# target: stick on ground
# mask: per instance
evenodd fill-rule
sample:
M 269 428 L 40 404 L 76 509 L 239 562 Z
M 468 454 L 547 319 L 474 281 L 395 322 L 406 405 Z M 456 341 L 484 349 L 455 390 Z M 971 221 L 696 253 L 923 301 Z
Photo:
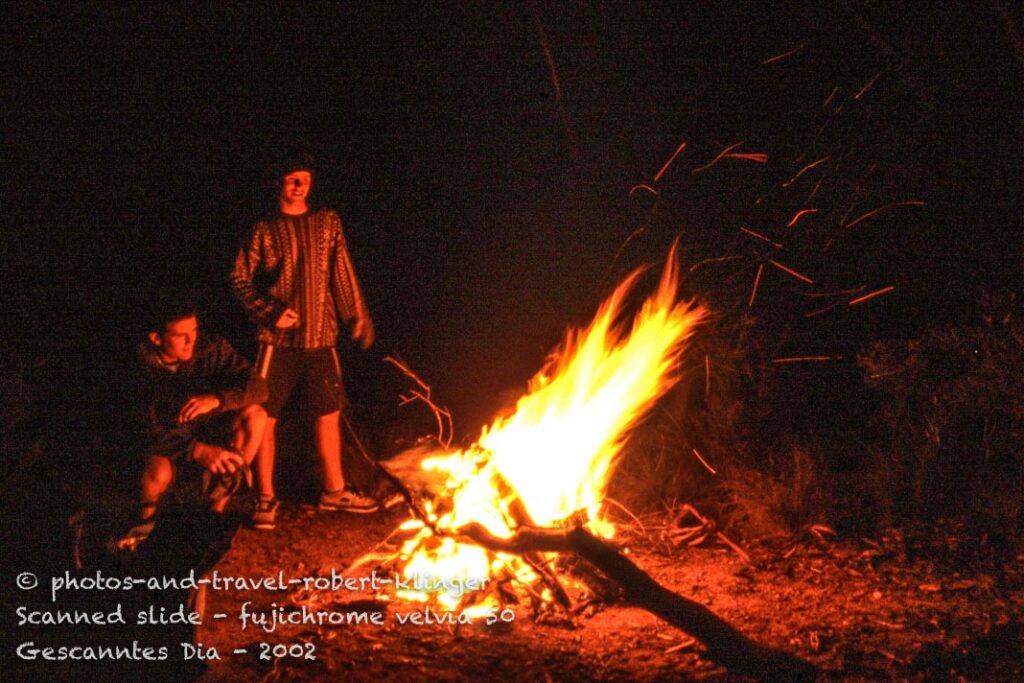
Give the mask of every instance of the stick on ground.
M 658 583 L 610 545 L 578 526 L 570 530 L 556 529 L 520 528 L 512 538 L 504 539 L 493 536 L 481 525 L 473 524 L 458 530 L 461 536 L 493 551 L 519 554 L 531 552 L 575 552 L 621 586 L 625 600 L 652 613 L 703 642 L 706 647 L 706 658 L 736 673 L 775 680 L 814 680 L 819 672 L 813 665 L 785 652 L 757 644 L 742 634 L 704 606 L 670 591 Z

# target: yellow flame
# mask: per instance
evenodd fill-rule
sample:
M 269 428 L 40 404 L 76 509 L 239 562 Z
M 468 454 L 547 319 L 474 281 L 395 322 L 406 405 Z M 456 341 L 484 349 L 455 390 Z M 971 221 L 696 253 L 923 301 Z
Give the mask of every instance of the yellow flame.
M 524 523 L 552 527 L 582 511 L 587 513 L 591 530 L 607 537 L 613 533 L 612 526 L 598 518 L 611 471 L 629 432 L 655 402 L 678 380 L 677 363 L 688 338 L 707 312 L 691 303 L 677 302 L 677 266 L 674 248 L 669 256 L 657 291 L 645 301 L 628 328 L 620 320 L 623 305 L 642 271 L 631 273 L 602 305 L 593 321 L 584 331 L 570 331 L 562 348 L 552 355 L 547 365 L 530 381 L 527 394 L 519 400 L 512 415 L 485 427 L 477 443 L 465 450 L 424 459 L 422 467 L 446 474 L 448 497 L 432 506 L 438 530 L 454 531 L 475 521 L 497 537 L 508 538 Z M 498 555 L 496 560 L 480 547 L 437 538 L 425 527 L 403 547 L 406 576 L 430 574 L 464 578 L 486 576 L 505 567 L 519 580 L 536 580 L 535 574 L 515 557 Z M 448 594 L 437 599 L 451 609 L 459 603 Z

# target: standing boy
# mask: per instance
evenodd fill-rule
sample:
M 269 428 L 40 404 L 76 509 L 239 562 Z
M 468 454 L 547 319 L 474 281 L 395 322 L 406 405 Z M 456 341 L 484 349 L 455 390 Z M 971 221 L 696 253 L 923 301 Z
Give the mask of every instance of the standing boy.
M 307 201 L 313 179 L 313 165 L 307 157 L 287 162 L 279 176 L 279 210 L 275 216 L 257 223 L 239 252 L 230 278 L 233 292 L 259 330 L 260 351 L 258 369 L 267 379 L 270 392 L 267 427 L 257 457 L 260 499 L 253 514 L 254 528 L 274 529 L 278 505 L 274 490 L 275 428 L 280 412 L 296 387 L 301 385 L 315 417 L 314 438 L 324 474 L 319 509 L 366 513 L 378 510 L 377 501 L 346 489 L 341 460 L 340 411 L 344 398 L 336 346 L 339 330 L 347 323 L 352 323 L 352 338 L 367 350 L 374 340 L 373 325 L 351 262 L 339 216 L 327 207 L 311 211 Z

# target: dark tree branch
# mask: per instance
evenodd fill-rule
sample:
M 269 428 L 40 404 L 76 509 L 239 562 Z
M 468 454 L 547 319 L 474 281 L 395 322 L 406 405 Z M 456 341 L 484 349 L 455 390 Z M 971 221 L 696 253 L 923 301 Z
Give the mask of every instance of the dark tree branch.
M 492 551 L 519 554 L 535 552 L 575 552 L 621 586 L 626 601 L 647 610 L 703 642 L 707 649 L 706 656 L 710 660 L 740 674 L 783 680 L 813 680 L 819 671 L 811 664 L 782 651 L 759 645 L 746 637 L 704 606 L 670 591 L 658 583 L 610 545 L 578 526 L 571 529 L 520 528 L 512 538 L 504 539 L 493 536 L 481 525 L 473 524 L 459 529 L 459 535 Z

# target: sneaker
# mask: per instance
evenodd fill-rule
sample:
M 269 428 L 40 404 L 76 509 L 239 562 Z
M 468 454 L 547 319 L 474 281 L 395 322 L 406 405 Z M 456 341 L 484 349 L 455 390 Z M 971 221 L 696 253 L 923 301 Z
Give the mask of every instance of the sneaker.
M 331 511 L 341 511 L 366 514 L 376 512 L 380 507 L 378 502 L 373 498 L 359 494 L 349 489 L 345 489 L 335 492 L 322 492 L 318 506 L 320 510 Z
M 257 503 L 252 513 L 251 520 L 251 525 L 253 529 L 270 530 L 276 528 L 276 519 L 279 506 L 279 502 L 276 498 L 266 499 L 261 498 Z

